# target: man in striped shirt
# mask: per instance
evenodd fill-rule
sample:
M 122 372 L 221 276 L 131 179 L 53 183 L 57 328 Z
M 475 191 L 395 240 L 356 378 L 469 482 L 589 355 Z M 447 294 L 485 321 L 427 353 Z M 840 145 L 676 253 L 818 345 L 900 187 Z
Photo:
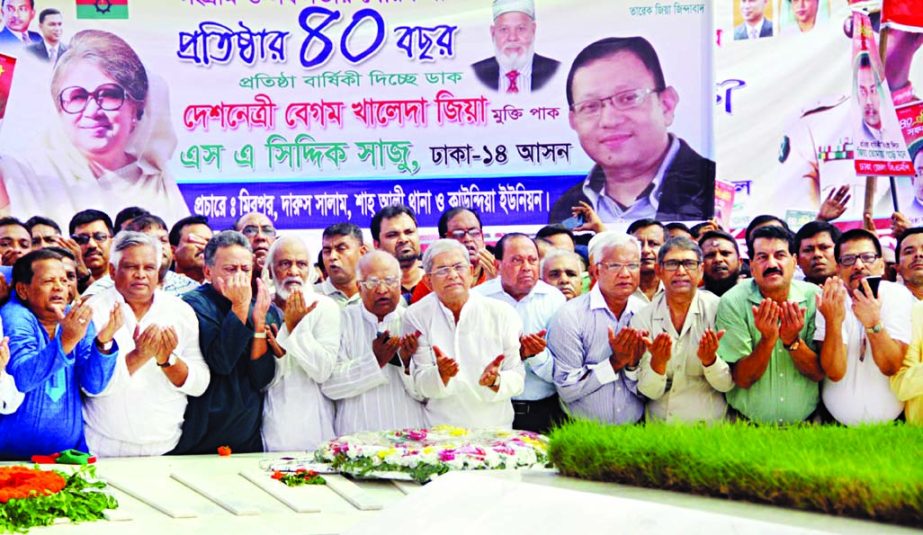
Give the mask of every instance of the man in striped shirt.
M 324 394 L 336 402 L 335 433 L 340 436 L 357 432 L 427 426 L 421 397 L 415 390 L 409 368 L 411 358 L 417 347 L 418 331 L 401 337 L 401 325 L 404 309 L 399 306 L 401 298 L 401 268 L 397 259 L 385 251 L 373 250 L 362 257 L 358 264 L 358 281 L 361 306 L 345 307 L 342 318 L 342 336 L 338 361 L 332 375 L 322 386 Z

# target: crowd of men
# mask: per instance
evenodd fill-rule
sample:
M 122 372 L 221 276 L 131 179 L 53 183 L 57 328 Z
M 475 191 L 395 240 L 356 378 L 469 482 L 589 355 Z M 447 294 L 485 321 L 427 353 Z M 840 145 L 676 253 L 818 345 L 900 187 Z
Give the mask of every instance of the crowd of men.
M 76 447 L 104 457 L 209 453 L 224 445 L 240 452 L 306 450 L 334 437 L 355 432 L 448 424 L 472 428 L 514 428 L 542 432 L 572 416 L 613 423 L 747 420 L 763 424 L 923 422 L 923 228 L 900 228 L 893 263 L 875 233 L 860 228 L 843 232 L 826 221 L 812 221 L 793 233 L 778 217 L 757 216 L 746 230 L 747 260 L 734 237 L 710 221 L 693 227 L 650 219 L 636 220 L 625 233 L 608 230 L 589 212 L 590 233 L 577 235 L 560 224 L 544 227 L 534 236 L 510 232 L 488 247 L 478 213 L 465 208 L 450 208 L 438 220 L 439 237 L 422 254 L 415 213 L 404 205 L 392 205 L 374 214 L 368 244 L 361 228 L 349 222 L 325 228 L 318 257 L 299 236 L 279 236 L 271 219 L 257 212 L 243 215 L 230 230 L 217 231 L 201 216 L 186 217 L 169 228 L 162 219 L 139 208 L 122 210 L 114 220 L 100 210 L 83 210 L 70 220 L 66 235 L 50 218 L 0 219 L 0 320 L 0 458 L 16 460 Z

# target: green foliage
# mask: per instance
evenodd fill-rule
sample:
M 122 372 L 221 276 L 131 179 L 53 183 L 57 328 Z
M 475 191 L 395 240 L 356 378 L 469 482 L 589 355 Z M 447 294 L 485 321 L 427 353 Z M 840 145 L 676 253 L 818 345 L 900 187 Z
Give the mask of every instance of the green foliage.
M 587 421 L 575 421 L 553 431 L 550 438 L 550 454 L 553 464 L 566 476 L 752 501 L 788 507 L 918 526 L 923 526 L 923 429 L 901 424 L 854 427 L 804 425 L 791 427 L 757 426 L 749 424 L 685 425 L 650 424 L 631 426 L 616 426 Z
M 5 504 L 0 504 L 0 533 L 19 532 L 25 534 L 31 527 L 52 525 L 58 517 L 69 518 L 73 523 L 103 519 L 105 510 L 118 508 L 118 503 L 115 498 L 100 490 L 107 486 L 103 482 L 95 480 L 95 466 L 83 466 L 69 476 L 61 472 L 57 472 L 67 480 L 66 485 L 61 491 L 53 495 L 17 500 L 11 500 Z
M 440 462 L 432 464 L 428 463 L 419 463 L 412 468 L 384 462 L 376 464 L 368 457 L 362 457 L 355 459 L 350 459 L 346 454 L 337 454 L 331 464 L 334 469 L 360 477 L 365 477 L 374 472 L 397 472 L 409 474 L 413 480 L 421 484 L 429 481 L 432 476 L 448 473 L 449 465 Z

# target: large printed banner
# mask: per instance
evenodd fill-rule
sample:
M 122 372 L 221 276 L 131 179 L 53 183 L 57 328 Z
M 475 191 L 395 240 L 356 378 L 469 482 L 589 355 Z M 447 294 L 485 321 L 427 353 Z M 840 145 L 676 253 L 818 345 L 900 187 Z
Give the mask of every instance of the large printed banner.
M 716 3 L 717 54 L 716 147 L 719 180 L 735 184 L 732 226 L 743 227 L 754 215 L 769 213 L 786 218 L 792 224 L 814 218 L 827 195 L 844 185 L 849 186 L 851 197 L 841 221 L 860 220 L 866 195 L 866 175 L 894 175 L 897 190 L 892 198 L 888 176 L 880 176 L 871 195 L 875 218 L 888 218 L 894 210 L 893 197 L 898 199 L 899 209 L 919 225 L 923 221 L 923 104 L 918 95 L 923 83 L 923 32 L 907 24 L 889 29 L 883 78 L 878 59 L 879 13 L 855 24 L 848 0 L 732 0 Z M 853 2 L 853 8 L 874 11 L 882 6 L 881 0 Z M 903 12 L 919 14 L 910 4 L 922 4 L 917 0 L 894 1 Z
M 218 228 L 253 210 L 267 213 L 280 229 L 317 229 L 345 219 L 366 227 L 374 211 L 397 201 L 415 208 L 423 227 L 434 227 L 441 211 L 454 206 L 476 207 L 487 226 L 533 226 L 570 218 L 572 206 L 586 200 L 616 226 L 641 216 L 697 221 L 713 216 L 715 197 L 713 129 L 713 2 L 628 0 L 182 0 L 156 1 L 36 0 L 31 19 L 26 8 L 3 14 L 12 38 L 0 34 L 0 52 L 19 58 L 0 138 L 0 208 L 22 218 L 45 213 L 64 226 L 75 211 L 92 206 L 112 214 L 129 204 L 144 207 L 172 222 L 190 212 L 207 215 Z M 29 5 L 29 0 L 6 0 L 5 6 Z

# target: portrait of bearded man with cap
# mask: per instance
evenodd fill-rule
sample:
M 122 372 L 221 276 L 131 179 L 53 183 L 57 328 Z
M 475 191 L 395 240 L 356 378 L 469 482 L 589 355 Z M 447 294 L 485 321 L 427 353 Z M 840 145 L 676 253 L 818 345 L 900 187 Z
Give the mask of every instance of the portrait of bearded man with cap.
M 559 61 L 536 54 L 534 50 L 534 44 L 536 28 L 534 0 L 493 0 L 493 22 L 490 28 L 490 32 L 496 55 L 474 63 L 472 67 L 478 79 L 488 88 L 507 94 L 522 94 L 541 89 L 553 76 L 560 65 Z

